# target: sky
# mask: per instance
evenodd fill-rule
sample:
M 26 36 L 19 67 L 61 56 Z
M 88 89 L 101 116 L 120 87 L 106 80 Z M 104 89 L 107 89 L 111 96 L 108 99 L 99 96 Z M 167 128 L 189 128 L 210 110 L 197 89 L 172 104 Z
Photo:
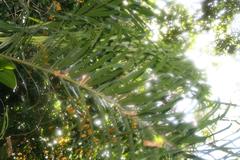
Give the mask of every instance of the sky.
M 191 48 L 185 53 L 188 58 L 192 60 L 195 64 L 202 72 L 206 74 L 207 79 L 207 83 L 211 86 L 211 99 L 216 100 L 223 102 L 229 103 L 240 104 L 240 74 L 237 73 L 240 67 L 240 55 L 225 55 L 217 56 L 212 54 L 213 50 L 214 34 L 210 32 L 206 32 L 199 35 L 195 43 L 192 48 Z M 239 107 L 231 107 L 228 112 L 226 116 L 226 121 L 221 121 L 216 125 L 216 130 L 220 130 L 227 127 L 231 124 L 231 127 L 220 134 L 216 135 L 215 138 L 217 140 L 224 138 L 230 140 L 240 136 L 239 130 L 240 126 L 238 123 L 239 120 L 240 122 Z M 217 159 L 220 159 L 226 155 L 226 153 L 220 151 L 216 151 L 211 154 Z M 235 140 L 235 142 L 228 145 L 229 147 L 238 148 L 240 147 L 240 140 Z M 187 118 L 188 121 L 194 119 L 192 115 L 188 115 Z M 205 158 L 210 160 L 212 157 L 206 157 Z M 222 144 L 222 141 L 217 144 Z
M 214 50 L 213 48 L 214 44 L 215 36 L 214 32 L 210 31 L 209 32 L 205 32 L 198 35 L 193 46 L 187 50 L 185 54 L 187 58 L 191 60 L 195 65 L 199 69 L 206 75 L 207 82 L 210 86 L 211 90 L 211 99 L 218 100 L 222 102 L 238 104 L 240 105 L 240 75 L 238 71 L 240 68 L 240 53 L 233 55 L 225 55 L 217 56 L 213 54 Z M 230 125 L 233 125 L 229 129 L 215 136 L 216 140 L 224 138 L 231 140 L 237 137 L 240 137 L 240 132 L 237 130 L 240 128 L 240 124 L 238 124 L 238 120 L 240 122 L 239 106 L 235 107 L 231 107 L 226 117 L 226 121 L 221 121 L 217 124 L 216 129 L 219 130 Z M 194 13 L 201 8 L 201 2 L 204 0 L 172 0 L 185 6 L 190 14 Z M 236 31 L 240 31 L 240 14 L 236 15 L 230 27 L 229 32 Z M 202 155 L 205 158 L 210 160 L 215 158 L 220 159 L 226 154 L 221 151 L 217 151 L 212 153 L 213 157 Z M 194 106 L 193 101 L 186 99 L 178 104 L 178 106 Z M 194 124 L 194 114 L 189 114 L 185 116 L 185 121 L 191 122 Z M 160 9 L 164 8 L 166 0 L 156 0 L 156 3 Z M 240 148 L 240 140 L 236 140 L 229 145 L 229 147 Z M 151 28 L 154 33 L 158 33 L 159 26 L 153 22 Z M 156 34 L 152 34 L 155 35 L 152 37 L 153 41 L 157 40 Z M 222 142 L 219 142 L 219 146 Z
M 215 37 L 214 32 L 209 31 L 209 32 L 202 33 L 198 36 L 194 45 L 185 53 L 187 57 L 193 61 L 197 68 L 201 70 L 205 73 L 207 78 L 207 82 L 211 88 L 211 98 L 223 102 L 238 104 L 240 104 L 240 75 L 238 71 L 240 68 L 240 54 L 232 55 L 223 55 L 217 56 L 213 54 L 214 50 L 213 49 Z M 240 126 L 237 121 L 240 121 L 239 108 L 237 107 L 231 107 L 226 117 L 227 121 L 221 121 L 217 124 L 216 129 L 219 130 L 223 129 L 231 124 L 231 127 L 220 134 L 215 135 L 215 140 L 219 140 L 223 138 L 230 140 L 240 136 L 239 130 Z M 185 0 L 176 0 L 177 2 L 182 4 L 192 13 L 198 9 L 202 1 L 203 0 L 189 0 L 187 4 Z M 234 31 L 240 31 L 240 16 L 236 15 L 230 27 L 229 32 Z M 221 151 L 215 151 L 210 155 L 217 159 L 221 159 L 227 154 Z M 234 142 L 228 145 L 228 147 L 239 148 L 240 146 L 240 140 L 235 140 Z M 203 158 L 209 159 L 213 159 L 212 157 L 204 155 Z M 227 142 L 222 142 L 217 143 L 220 145 Z

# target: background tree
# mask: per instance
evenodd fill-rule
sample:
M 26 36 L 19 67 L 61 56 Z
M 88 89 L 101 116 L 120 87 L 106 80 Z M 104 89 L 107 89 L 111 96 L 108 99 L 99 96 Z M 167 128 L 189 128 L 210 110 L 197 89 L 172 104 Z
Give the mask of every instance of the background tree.
M 225 53 L 232 54 L 236 52 L 239 48 L 239 31 L 237 31 L 231 30 L 231 25 L 234 18 L 237 19 L 236 15 L 238 15 L 240 10 L 239 5 L 240 5 L 240 1 L 236 0 L 231 0 L 226 2 L 225 0 L 204 0 L 202 4 L 202 10 L 203 14 L 201 18 L 201 23 L 203 24 L 203 28 L 208 30 L 213 29 L 216 33 L 216 49 L 217 53 Z
M 1 1 L 0 26 L 0 75 L 1 107 L 2 113 L 1 117 L 0 152 L 1 159 L 93 159 L 201 159 L 197 154 L 199 146 L 209 143 L 205 139 L 212 137 L 216 133 L 199 134 L 203 132 L 224 116 L 226 112 L 217 116 L 213 115 L 219 108 L 219 104 L 208 100 L 209 91 L 207 85 L 203 83 L 204 77 L 183 54 L 195 34 L 193 19 L 182 6 L 169 2 L 166 9 L 157 14 L 152 11 L 158 7 L 151 1 L 93 0 L 79 1 L 43 1 L 39 2 L 33 1 Z M 176 104 L 187 96 L 198 101 L 198 107 L 194 109 L 196 113 L 197 126 L 183 120 L 184 114 L 176 112 Z M 153 20 L 166 27 L 165 31 L 160 33 L 158 42 L 152 42 L 150 37 L 152 33 L 148 26 Z M 227 148 L 214 148 L 214 150 L 228 150 Z M 8 78 L 6 72 L 12 75 Z

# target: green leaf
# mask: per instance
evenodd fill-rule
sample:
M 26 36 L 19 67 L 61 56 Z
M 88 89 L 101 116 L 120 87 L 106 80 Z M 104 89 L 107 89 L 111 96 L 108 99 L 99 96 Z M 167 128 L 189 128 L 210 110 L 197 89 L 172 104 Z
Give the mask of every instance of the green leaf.
M 184 138 L 181 142 L 183 145 L 185 143 L 190 144 L 194 144 L 204 142 L 206 139 L 206 137 L 202 137 L 193 135 L 192 136 L 184 137 Z
M 15 75 L 13 71 L 11 70 L 3 70 L 1 71 L 0 72 L 0 83 L 2 83 L 7 86 L 13 89 L 15 88 L 17 84 Z
M 0 31 L 6 32 L 10 32 L 17 31 L 21 30 L 21 28 L 16 26 L 16 25 L 4 22 L 5 21 L 0 20 Z
M 111 15 L 113 15 L 117 12 L 113 10 L 108 10 L 104 8 L 100 8 L 98 9 L 92 10 L 86 14 L 85 13 L 86 16 L 97 17 L 103 17 Z
M 0 58 L 0 70 L 5 69 L 11 70 L 15 69 L 15 65 L 11 62 L 7 60 Z

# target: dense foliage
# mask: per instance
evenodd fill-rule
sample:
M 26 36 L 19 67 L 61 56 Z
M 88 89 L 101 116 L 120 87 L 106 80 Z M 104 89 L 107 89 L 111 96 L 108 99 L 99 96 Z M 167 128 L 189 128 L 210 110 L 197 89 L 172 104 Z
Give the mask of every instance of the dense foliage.
M 208 99 L 209 92 L 203 76 L 183 54 L 189 46 L 197 33 L 195 27 L 200 25 L 202 30 L 210 29 L 203 24 L 212 22 L 216 13 L 231 4 L 237 9 L 225 15 L 230 17 L 226 23 L 221 23 L 224 27 L 238 10 L 237 1 L 232 1 L 225 6 L 222 1 L 213 1 L 221 7 L 208 5 L 210 1 L 203 2 L 204 16 L 197 20 L 187 13 L 183 6 L 168 1 L 166 8 L 156 13 L 157 6 L 153 1 L 117 0 L 66 0 L 40 1 L 32 0 L 28 1 L 0 1 L 0 109 L 1 113 L 0 130 L 0 159 L 74 159 L 201 159 L 198 153 L 209 154 L 215 150 L 223 150 L 230 153 L 227 148 L 214 146 L 214 141 L 210 140 L 215 134 L 213 130 L 215 123 L 227 113 L 213 114 L 220 108 L 219 103 L 213 102 Z M 196 100 L 197 104 L 194 112 L 197 125 L 184 121 L 184 113 L 176 112 L 176 104 L 186 97 Z M 150 39 L 152 34 L 150 26 L 154 22 L 166 29 L 160 32 L 158 41 L 154 42 Z M 202 145 L 210 145 L 214 148 L 207 151 L 202 151 L 197 148 Z M 230 154 L 234 157 L 238 155 Z

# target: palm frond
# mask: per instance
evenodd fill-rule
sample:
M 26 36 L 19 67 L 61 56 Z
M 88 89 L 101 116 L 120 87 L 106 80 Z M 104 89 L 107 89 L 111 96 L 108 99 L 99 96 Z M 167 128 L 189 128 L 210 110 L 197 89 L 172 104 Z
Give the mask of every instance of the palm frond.
M 48 154 L 58 158 L 62 155 L 75 159 L 116 159 L 120 157 L 128 159 L 153 159 L 200 158 L 195 155 L 195 145 L 206 141 L 206 136 L 196 136 L 196 132 L 217 121 L 220 117 L 210 120 L 208 119 L 216 110 L 215 106 L 201 118 L 199 129 L 191 124 L 182 121 L 183 114 L 174 112 L 174 106 L 182 99 L 184 94 L 190 92 L 198 101 L 200 106 L 208 102 L 206 96 L 208 92 L 206 85 L 199 83 L 203 78 L 190 61 L 186 60 L 181 53 L 184 49 L 181 42 L 174 47 L 167 39 L 153 44 L 149 39 L 150 30 L 147 23 L 154 15 L 150 8 L 154 6 L 149 2 L 145 6 L 133 1 L 129 1 L 130 5 L 126 6 L 119 0 L 108 1 L 104 0 L 97 1 L 89 0 L 69 11 L 63 11 L 59 13 L 54 11 L 48 13 L 55 18 L 47 22 L 30 17 L 25 24 L 12 24 L 1 21 L 0 28 L 1 35 L 0 40 L 0 57 L 11 61 L 17 65 L 18 88 L 15 90 L 21 92 L 21 103 L 10 106 L 9 116 L 11 121 L 5 136 L 11 136 L 14 141 L 22 146 L 34 146 L 38 147 L 29 149 L 37 155 L 26 154 L 32 158 L 43 157 Z M 18 147 L 13 148 L 18 152 L 27 152 Z M 172 122 L 168 117 L 175 117 L 177 124 Z M 61 130 L 61 135 L 55 136 L 55 130 Z M 23 137 L 28 138 L 28 142 L 23 142 Z M 190 91 L 193 86 L 198 91 Z M 191 147 L 192 151 L 185 151 Z

